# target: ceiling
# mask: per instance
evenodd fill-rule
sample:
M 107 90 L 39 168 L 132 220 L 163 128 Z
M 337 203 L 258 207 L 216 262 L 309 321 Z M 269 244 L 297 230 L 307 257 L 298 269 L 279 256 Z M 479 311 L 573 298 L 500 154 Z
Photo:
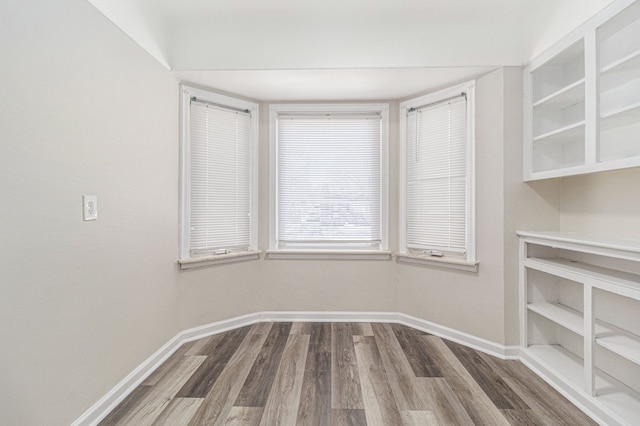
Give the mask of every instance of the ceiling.
M 319 1 L 295 0 L 87 0 L 159 61 L 173 72 L 177 79 L 260 100 L 341 100 L 398 99 L 429 89 L 476 76 L 500 66 L 520 66 L 594 15 L 613 0 L 325 0 Z

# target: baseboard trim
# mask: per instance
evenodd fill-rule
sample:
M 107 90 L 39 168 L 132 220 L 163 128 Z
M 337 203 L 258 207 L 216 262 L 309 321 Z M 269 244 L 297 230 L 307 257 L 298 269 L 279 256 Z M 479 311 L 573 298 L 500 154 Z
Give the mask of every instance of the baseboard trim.
M 179 334 L 175 336 L 143 362 L 120 382 L 70 425 L 73 426 L 96 425 L 157 368 L 177 350 L 183 342 Z
M 514 346 L 506 346 L 463 332 L 415 317 L 400 313 L 398 313 L 398 322 L 404 325 L 435 335 L 485 353 L 503 359 L 518 359 L 519 348 Z
M 519 347 L 505 346 L 475 336 L 402 313 L 392 312 L 356 312 L 292 311 L 266 311 L 248 314 L 181 331 L 136 368 L 98 401 L 73 422 L 71 426 L 91 426 L 96 425 L 102 420 L 128 395 L 184 343 L 260 322 L 382 322 L 399 323 L 455 342 L 503 359 L 518 359 Z

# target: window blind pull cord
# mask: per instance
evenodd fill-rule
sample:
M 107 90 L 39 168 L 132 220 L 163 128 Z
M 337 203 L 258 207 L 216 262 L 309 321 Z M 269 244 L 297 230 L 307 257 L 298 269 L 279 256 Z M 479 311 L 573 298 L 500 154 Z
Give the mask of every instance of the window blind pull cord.
M 252 112 L 248 109 L 242 109 L 221 105 L 215 103 L 200 99 L 198 99 L 194 96 L 190 98 L 191 102 L 196 102 L 204 104 L 208 106 L 209 105 L 226 110 L 231 110 L 249 114 Z

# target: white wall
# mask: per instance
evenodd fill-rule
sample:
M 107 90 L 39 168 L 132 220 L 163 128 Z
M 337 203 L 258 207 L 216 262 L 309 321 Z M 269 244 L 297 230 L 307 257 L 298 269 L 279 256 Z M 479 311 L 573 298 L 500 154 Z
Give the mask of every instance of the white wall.
M 0 3 L 0 94 L 0 309 L 0 425 L 68 425 L 178 331 L 176 278 L 178 226 L 178 85 L 168 72 L 84 0 L 34 1 L 4 0 Z M 99 218 L 97 222 L 82 222 L 81 194 L 98 194 Z
M 560 217 L 560 230 L 570 232 L 575 232 L 608 238 L 640 240 L 640 196 L 638 187 L 640 183 L 640 168 L 629 169 L 565 178 L 562 183 L 562 197 Z

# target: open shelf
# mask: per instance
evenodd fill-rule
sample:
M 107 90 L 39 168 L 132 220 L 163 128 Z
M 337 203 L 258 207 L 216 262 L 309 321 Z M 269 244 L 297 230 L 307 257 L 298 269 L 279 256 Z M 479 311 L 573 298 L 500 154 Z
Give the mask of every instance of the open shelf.
M 605 92 L 619 85 L 621 81 L 626 81 L 638 76 L 638 70 L 640 70 L 640 49 L 606 66 L 601 68 L 600 75 L 600 91 Z
M 636 50 L 620 59 L 616 60 L 609 64 L 602 66 L 601 71 L 601 75 L 606 75 L 624 71 L 628 69 L 635 69 L 640 67 L 640 50 Z
M 564 143 L 584 138 L 584 120 L 579 122 L 570 124 L 560 128 L 534 137 L 532 141 L 537 142 L 543 141 L 546 143 Z
M 602 112 L 600 117 L 601 119 L 600 125 L 601 127 L 601 131 L 605 131 L 614 128 L 637 124 L 640 120 L 640 99 L 636 103 L 612 110 Z
M 596 330 L 596 343 L 605 348 L 639 365 L 640 365 L 640 336 L 629 333 L 621 329 L 605 323 L 599 323 L 603 326 L 601 330 Z
M 610 417 L 617 419 L 620 424 L 631 425 L 636 425 L 640 411 L 640 394 L 601 371 L 595 370 L 595 381 L 596 397 L 600 405 Z M 526 350 L 527 354 L 536 362 L 540 364 L 546 369 L 550 371 L 566 385 L 570 387 L 575 391 L 582 392 L 584 379 L 583 359 L 571 353 L 559 345 L 531 345 Z
M 602 239 L 568 233 L 520 231 L 520 306 L 522 359 L 528 365 L 544 377 L 559 390 L 572 398 L 600 423 L 615 425 L 637 425 L 640 418 L 640 304 L 640 241 Z
M 613 269 L 571 260 L 563 258 L 528 258 L 524 261 L 526 267 L 561 276 L 570 279 L 579 281 L 587 278 L 591 281 L 596 280 L 592 286 L 610 291 L 615 290 L 614 286 L 627 288 L 637 292 L 636 298 L 640 298 L 640 275 L 635 274 Z
M 546 368 L 553 371 L 568 384 L 579 388 L 583 388 L 584 375 L 583 360 L 565 349 L 559 345 L 530 345 L 526 350 L 531 356 L 535 357 L 537 361 L 545 365 Z
M 543 102 L 549 99 L 579 83 L 585 77 L 584 56 L 584 42 L 581 40 L 572 45 L 556 56 L 539 67 L 532 73 L 533 81 L 533 99 L 534 103 Z
M 569 330 L 582 336 L 584 333 L 584 325 L 582 313 L 560 304 L 546 303 L 528 303 L 528 309 L 568 329 Z
M 572 36 L 566 38 L 557 46 L 534 59 L 524 71 L 523 80 L 525 84 L 525 110 L 524 119 L 525 135 L 523 155 L 525 164 L 523 179 L 527 181 L 599 172 L 640 166 L 640 80 L 640 1 L 618 0 L 589 21 Z M 539 143 L 566 144 L 563 149 L 535 148 Z
M 557 91 L 538 101 L 533 104 L 533 108 L 543 107 L 556 109 L 572 105 L 584 101 L 585 79 L 581 77 L 581 79 L 567 86 L 562 88 Z

